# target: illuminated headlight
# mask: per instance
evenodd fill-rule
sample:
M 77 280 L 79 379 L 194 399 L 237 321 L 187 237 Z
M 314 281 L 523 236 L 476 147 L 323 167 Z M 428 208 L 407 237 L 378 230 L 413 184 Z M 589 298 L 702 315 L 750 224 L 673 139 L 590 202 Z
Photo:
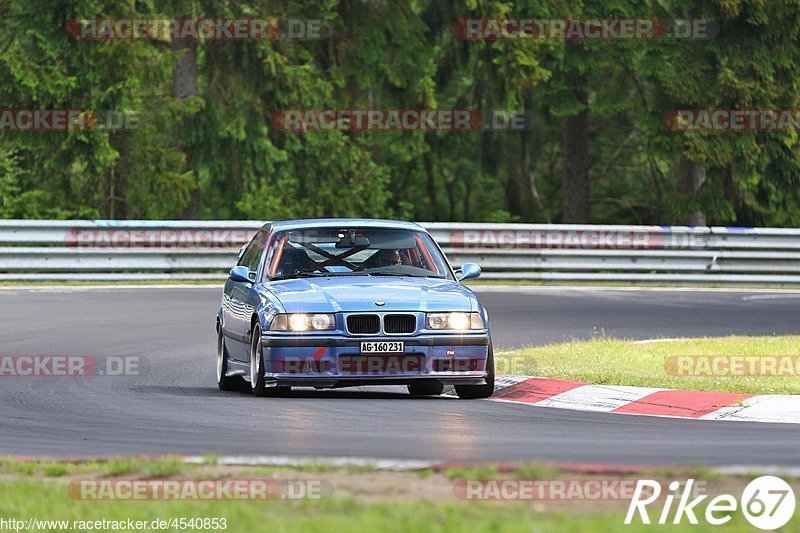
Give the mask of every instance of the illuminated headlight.
M 313 314 L 294 313 L 290 314 L 279 314 L 273 319 L 270 330 L 275 331 L 322 331 L 335 329 L 335 319 L 333 314 Z
M 427 329 L 438 330 L 477 330 L 484 329 L 484 323 L 480 313 L 451 312 L 453 313 L 428 313 L 426 316 Z

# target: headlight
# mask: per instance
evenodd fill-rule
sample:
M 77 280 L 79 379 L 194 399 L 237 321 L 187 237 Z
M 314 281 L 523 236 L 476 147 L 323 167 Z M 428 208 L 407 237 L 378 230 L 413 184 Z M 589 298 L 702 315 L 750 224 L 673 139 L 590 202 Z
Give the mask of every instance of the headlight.
M 469 330 L 484 329 L 484 323 L 480 313 L 451 312 L 449 313 L 427 313 L 426 320 L 427 329 L 438 330 Z
M 335 329 L 335 318 L 333 314 L 313 314 L 294 313 L 290 314 L 279 314 L 274 318 L 270 327 L 271 331 L 322 331 Z

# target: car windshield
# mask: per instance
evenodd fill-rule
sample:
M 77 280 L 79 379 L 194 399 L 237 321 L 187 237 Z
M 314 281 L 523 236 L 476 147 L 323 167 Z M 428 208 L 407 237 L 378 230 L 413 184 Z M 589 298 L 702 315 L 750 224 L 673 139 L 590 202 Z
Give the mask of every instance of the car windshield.
M 271 279 L 322 276 L 397 276 L 430 277 L 454 279 L 443 255 L 427 233 L 413 230 L 399 229 L 347 227 L 293 230 L 280 232 L 275 235 L 268 259 L 268 274 Z

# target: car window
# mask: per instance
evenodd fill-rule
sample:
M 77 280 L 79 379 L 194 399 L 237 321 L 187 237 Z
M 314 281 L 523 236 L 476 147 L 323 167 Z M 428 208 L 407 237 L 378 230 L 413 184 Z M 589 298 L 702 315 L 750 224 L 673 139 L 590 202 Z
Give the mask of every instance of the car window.
M 383 275 L 453 278 L 447 262 L 431 237 L 426 232 L 404 229 L 370 228 L 328 228 L 293 230 L 276 233 L 275 246 L 270 255 L 268 274 L 271 278 L 336 275 Z
M 247 247 L 244 253 L 237 264 L 240 266 L 247 266 L 249 270 L 256 271 L 258 267 L 258 263 L 261 257 L 261 253 L 266 242 L 267 232 L 263 230 L 257 233 Z

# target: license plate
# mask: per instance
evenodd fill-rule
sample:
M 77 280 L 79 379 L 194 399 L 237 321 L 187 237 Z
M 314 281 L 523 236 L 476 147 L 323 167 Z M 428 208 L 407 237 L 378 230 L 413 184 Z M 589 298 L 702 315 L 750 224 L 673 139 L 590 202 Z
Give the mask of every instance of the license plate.
M 404 342 L 394 341 L 366 341 L 361 343 L 360 349 L 361 353 L 404 353 Z

